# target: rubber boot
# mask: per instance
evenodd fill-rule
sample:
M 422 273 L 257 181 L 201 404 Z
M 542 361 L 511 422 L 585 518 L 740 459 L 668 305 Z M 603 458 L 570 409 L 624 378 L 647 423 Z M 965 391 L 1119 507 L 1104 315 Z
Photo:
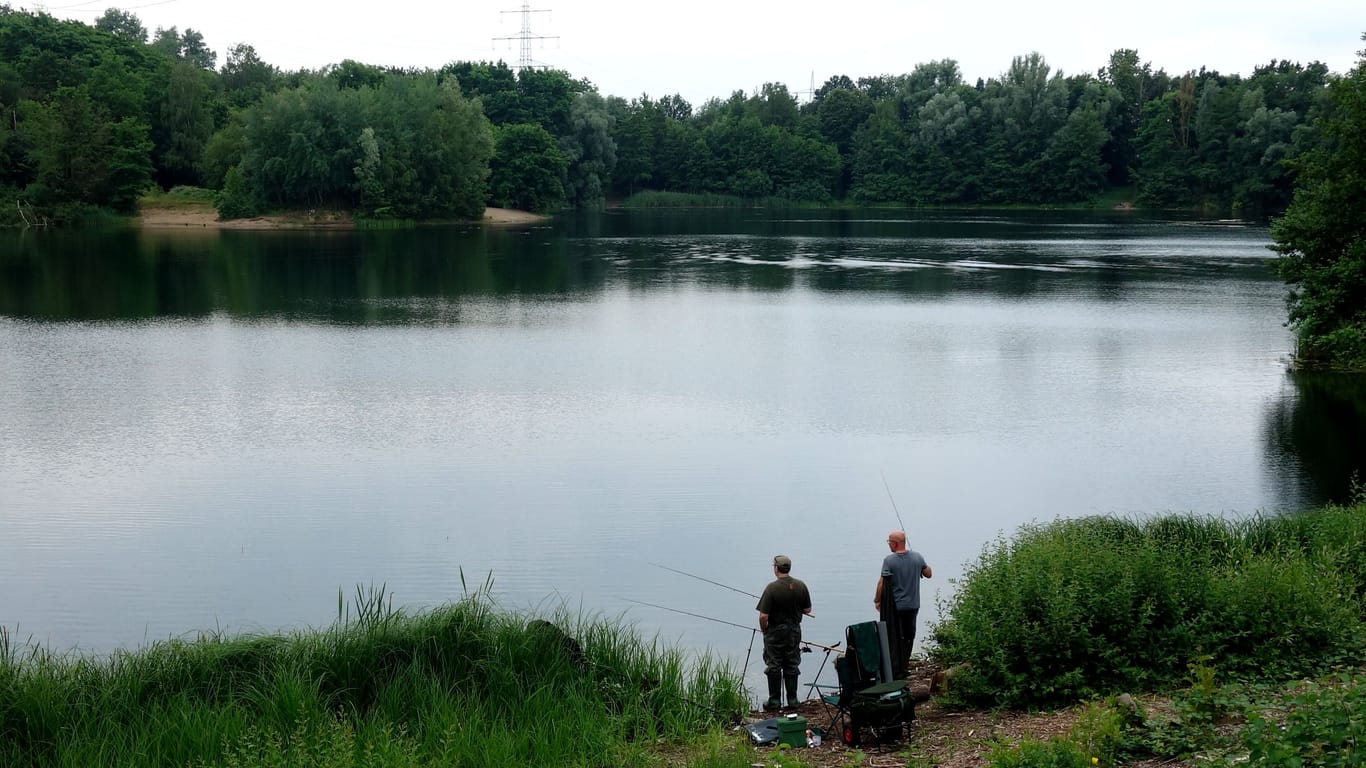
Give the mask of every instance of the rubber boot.
M 798 676 L 794 675 L 783 676 L 786 684 L 787 702 L 788 707 L 794 709 L 798 706 Z
M 782 678 L 780 674 L 767 674 L 769 693 L 769 697 L 764 706 L 765 711 L 778 711 L 781 707 L 781 696 Z

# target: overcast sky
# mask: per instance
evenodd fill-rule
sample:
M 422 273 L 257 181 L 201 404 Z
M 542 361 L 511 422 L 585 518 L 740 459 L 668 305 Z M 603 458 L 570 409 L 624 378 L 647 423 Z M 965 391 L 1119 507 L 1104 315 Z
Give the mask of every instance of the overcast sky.
M 753 0 L 660 2 L 613 0 L 547 0 L 529 3 L 532 33 L 548 38 L 534 43 L 533 59 L 592 81 L 602 94 L 626 97 L 678 93 L 695 105 L 738 89 L 751 92 L 766 82 L 781 82 L 796 94 L 839 74 L 857 77 L 910 72 L 917 63 L 946 58 L 957 59 L 967 82 L 1000 76 L 1014 57 L 1036 51 L 1064 74 L 1095 73 L 1119 47 L 1137 49 L 1142 60 L 1173 75 L 1201 67 L 1245 75 L 1269 60 L 1322 61 L 1339 74 L 1355 66 L 1366 26 L 1366 0 L 1142 0 L 1132 3 L 996 0 L 961 1 L 879 0 L 757 2 Z M 518 41 L 494 41 L 520 34 L 522 0 L 385 0 L 381 2 L 290 0 L 130 0 L 115 6 L 137 14 L 150 33 L 160 26 L 200 31 L 222 62 L 229 46 L 249 42 L 264 60 L 283 69 L 318 68 L 349 58 L 371 64 L 429 68 L 460 60 L 505 60 L 515 65 L 520 54 Z M 51 14 L 92 23 L 111 3 L 53 0 L 43 6 Z M 36 9 L 38 4 L 10 0 L 14 7 Z

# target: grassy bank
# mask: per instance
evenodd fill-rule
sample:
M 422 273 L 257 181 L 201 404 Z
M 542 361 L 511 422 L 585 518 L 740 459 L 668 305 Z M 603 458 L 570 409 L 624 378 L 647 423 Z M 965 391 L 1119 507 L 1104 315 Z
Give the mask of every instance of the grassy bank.
M 499 612 L 478 592 L 455 604 L 413 614 L 391 608 L 382 590 L 338 601 L 338 621 L 326 629 L 268 636 L 204 636 L 101 657 L 56 654 L 0 634 L 0 766 L 339 767 L 535 765 L 742 768 L 760 761 L 790 768 L 859 765 L 866 755 L 839 749 L 758 752 L 726 726 L 749 707 L 738 673 L 706 658 L 692 659 L 614 622 L 554 615 L 547 621 Z M 988 546 L 966 571 L 934 632 L 934 661 L 955 671 L 931 707 L 1068 711 L 1069 728 L 1021 738 L 994 737 L 969 764 L 1016 768 L 1156 764 L 1355 766 L 1366 764 L 1366 666 L 1366 504 L 1239 521 L 1180 516 L 1138 521 L 1096 517 L 1034 525 Z M 977 750 L 982 736 L 970 728 L 953 736 L 967 750 Z M 924 765 L 914 739 L 902 754 L 907 764 Z
M 381 591 L 358 594 L 353 607 L 339 603 L 339 620 L 329 629 L 284 635 L 238 637 L 204 636 L 192 641 L 171 641 L 106 657 L 59 655 L 0 636 L 0 764 L 12 768 L 47 766 L 460 766 L 653 764 L 662 749 L 679 748 L 704 765 L 746 765 L 744 757 L 705 736 L 748 707 L 736 674 L 704 658 L 688 663 L 682 654 L 613 623 L 557 616 L 549 624 L 498 612 L 478 596 L 415 615 L 389 608 Z

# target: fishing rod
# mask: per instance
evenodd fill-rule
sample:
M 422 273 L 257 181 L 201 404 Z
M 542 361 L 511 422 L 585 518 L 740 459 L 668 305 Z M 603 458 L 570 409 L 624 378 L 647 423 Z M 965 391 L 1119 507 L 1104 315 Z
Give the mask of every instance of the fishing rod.
M 759 600 L 759 596 L 752 593 L 693 574 L 671 567 L 657 563 L 650 562 L 650 565 L 682 575 L 715 585 Z
M 628 598 L 619 598 L 627 602 L 656 608 L 676 613 L 690 616 L 742 629 L 753 632 L 759 631 L 756 627 L 748 626 L 674 608 Z
M 906 529 L 899 514 L 896 504 L 889 487 L 885 476 L 885 472 L 881 472 L 882 480 L 890 501 L 892 505 L 902 532 L 904 533 Z
M 748 670 L 751 655 L 755 639 L 759 633 L 758 628 L 718 619 L 699 614 L 628 598 L 620 598 L 628 602 L 673 612 L 747 630 L 751 631 L 751 639 L 747 652 L 743 669 Z

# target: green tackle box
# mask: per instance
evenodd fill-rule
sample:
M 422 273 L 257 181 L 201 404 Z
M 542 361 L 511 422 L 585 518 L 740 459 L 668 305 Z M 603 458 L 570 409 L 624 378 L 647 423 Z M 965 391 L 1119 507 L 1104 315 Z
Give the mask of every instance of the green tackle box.
M 778 718 L 777 724 L 779 737 L 777 743 L 795 747 L 807 747 L 807 722 L 805 718 L 799 715 L 793 714 Z

